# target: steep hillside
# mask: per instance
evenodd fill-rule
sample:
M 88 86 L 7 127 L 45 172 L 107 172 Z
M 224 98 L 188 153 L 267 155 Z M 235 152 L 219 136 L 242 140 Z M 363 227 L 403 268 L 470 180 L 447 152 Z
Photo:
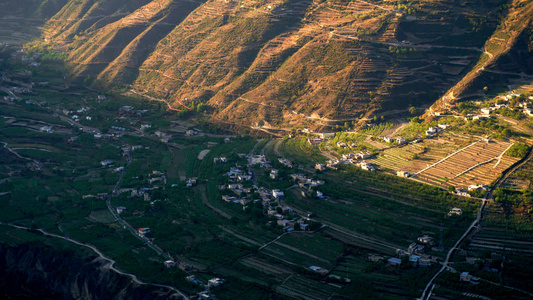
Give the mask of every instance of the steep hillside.
M 525 0 L 514 0 L 509 4 L 509 8 L 502 17 L 502 21 L 484 45 L 484 52 L 475 66 L 455 85 L 440 99 L 431 108 L 431 112 L 445 110 L 454 105 L 458 100 L 484 96 L 488 93 L 499 92 L 526 84 L 530 84 L 533 80 L 533 2 Z
M 99 1 L 84 0 L 68 2 L 47 24 L 46 39 L 58 46 L 67 46 L 74 67 L 73 78 L 107 88 L 120 84 L 130 84 L 139 92 L 186 106 L 192 101 L 206 103 L 215 120 L 228 123 L 285 126 L 314 120 L 316 127 L 333 125 L 337 122 L 351 121 L 380 112 L 405 109 L 410 106 L 430 105 L 463 78 L 483 55 L 485 44 L 496 28 L 509 28 L 499 24 L 502 13 L 504 22 L 521 22 L 523 28 L 518 33 L 532 27 L 523 21 L 531 15 L 523 16 L 514 9 L 526 13 L 531 4 L 526 3 L 521 7 L 513 6 L 507 15 L 505 1 L 415 1 L 273 0 L 251 1 L 214 0 L 202 1 L 169 0 L 119 1 L 115 0 Z M 504 63 L 509 69 L 522 51 L 523 46 L 512 42 L 518 47 Z M 497 70 L 504 65 L 486 65 Z

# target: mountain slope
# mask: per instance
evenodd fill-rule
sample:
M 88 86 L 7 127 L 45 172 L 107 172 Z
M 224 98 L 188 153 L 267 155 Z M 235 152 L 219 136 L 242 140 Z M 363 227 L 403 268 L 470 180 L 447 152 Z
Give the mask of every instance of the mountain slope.
M 515 35 L 515 31 L 498 25 L 502 13 L 504 22 L 522 22 L 523 31 L 530 29 L 529 16 L 522 16 L 514 10 L 526 13 L 531 4 L 524 0 L 516 0 L 507 14 L 504 1 L 401 1 L 366 1 L 276 0 L 250 1 L 214 0 L 202 1 L 168 0 L 120 1 L 114 0 L 98 1 L 85 0 L 68 2 L 47 24 L 47 39 L 52 43 L 68 47 L 73 67 L 73 77 L 104 87 L 111 87 L 117 84 L 131 84 L 137 91 L 187 106 L 191 101 L 207 103 L 214 120 L 222 122 L 279 126 L 301 124 L 303 120 L 318 120 L 317 126 L 332 126 L 337 122 L 351 121 L 380 112 L 430 104 L 459 82 L 466 75 L 467 83 L 477 76 L 467 75 L 482 56 L 488 39 L 499 30 Z M 507 60 L 523 55 L 523 45 L 516 44 L 516 51 Z M 504 68 L 503 64 L 487 64 L 484 68 Z M 507 68 L 514 68 L 508 61 Z
M 524 84 L 530 84 L 533 80 L 533 2 L 525 0 L 515 0 L 510 3 L 509 8 L 498 27 L 484 44 L 484 52 L 475 67 L 465 76 L 431 107 L 430 113 L 434 111 L 444 110 L 456 104 L 457 100 L 485 96 L 481 91 L 504 91 L 510 88 Z

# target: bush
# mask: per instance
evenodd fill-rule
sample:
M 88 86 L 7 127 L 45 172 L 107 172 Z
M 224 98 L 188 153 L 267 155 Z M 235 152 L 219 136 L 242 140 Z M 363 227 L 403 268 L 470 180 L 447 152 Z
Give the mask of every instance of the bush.
M 528 148 L 528 146 L 522 143 L 516 143 L 505 153 L 508 155 L 512 157 L 522 158 L 523 157 L 526 155 Z

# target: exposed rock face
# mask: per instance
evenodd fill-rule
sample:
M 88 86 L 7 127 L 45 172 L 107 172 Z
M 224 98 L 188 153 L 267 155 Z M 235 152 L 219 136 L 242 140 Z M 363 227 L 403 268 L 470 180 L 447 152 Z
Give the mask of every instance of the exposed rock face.
M 82 258 L 72 251 L 64 251 L 60 252 L 48 246 L 37 243 L 33 243 L 13 247 L 5 245 L 0 245 L 0 288 L 3 298 L 32 299 L 157 299 L 177 299 L 167 289 L 138 284 L 132 281 L 130 277 L 118 274 L 107 267 L 108 262 L 98 258 Z

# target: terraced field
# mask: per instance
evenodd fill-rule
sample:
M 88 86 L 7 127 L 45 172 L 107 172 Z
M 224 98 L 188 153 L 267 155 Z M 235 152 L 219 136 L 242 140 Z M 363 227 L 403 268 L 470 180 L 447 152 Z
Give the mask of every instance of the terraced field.
M 415 154 L 421 156 L 425 148 L 423 144 L 411 144 L 400 148 L 390 148 L 383 151 L 373 162 L 380 166 L 382 170 L 386 171 L 395 172 L 399 170 L 409 171 L 407 172 L 413 173 L 425 167 L 429 163 L 438 161 L 436 159 L 420 160 L 416 160 L 412 158 Z
M 503 156 L 504 153 L 513 143 L 492 140 L 488 142 L 484 140 L 480 140 L 455 152 L 436 163 L 416 173 L 416 178 L 429 183 L 445 187 L 450 185 L 457 186 L 463 186 L 473 184 L 489 184 L 504 170 L 519 159 Z

